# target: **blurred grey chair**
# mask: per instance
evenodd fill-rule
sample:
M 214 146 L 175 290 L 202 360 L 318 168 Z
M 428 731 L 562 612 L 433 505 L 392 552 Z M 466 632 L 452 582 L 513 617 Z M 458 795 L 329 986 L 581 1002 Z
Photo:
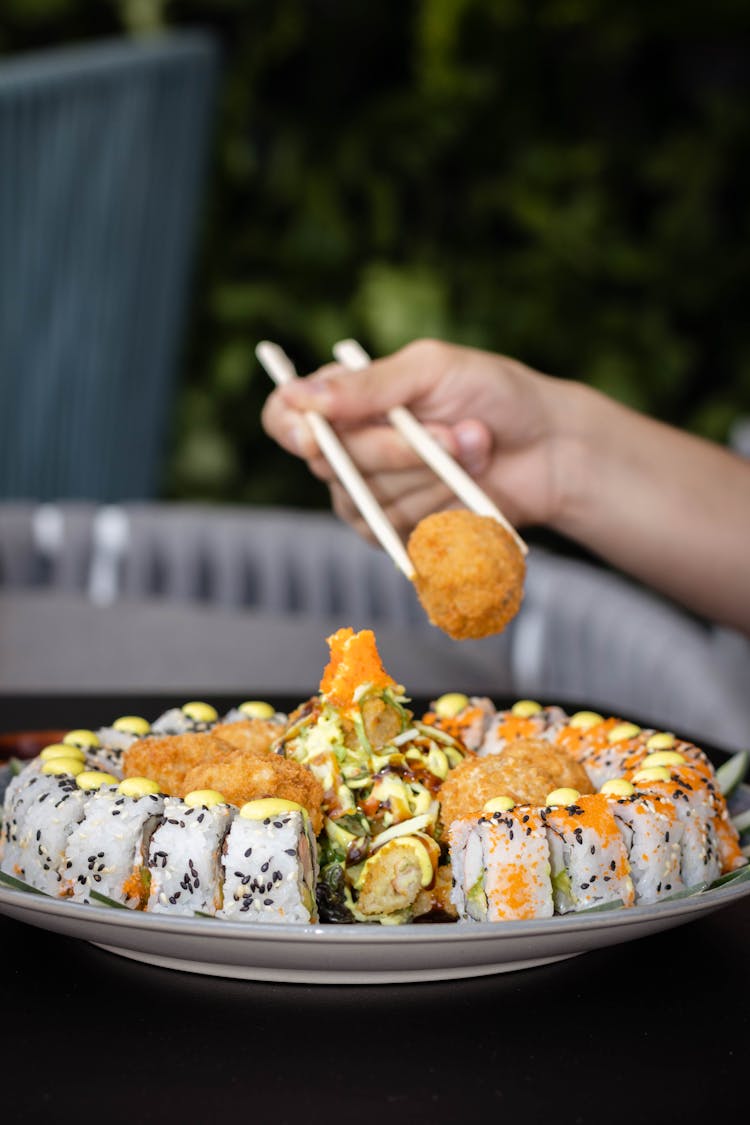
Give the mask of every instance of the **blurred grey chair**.
M 750 643 L 739 635 L 711 628 L 613 573 L 535 549 L 530 554 L 524 602 L 520 614 L 503 635 L 457 644 L 429 625 L 412 589 L 389 560 L 328 513 L 165 504 L 102 506 L 81 503 L 54 505 L 0 504 L 0 690 L 145 688 L 182 691 L 193 688 L 310 694 L 326 659 L 325 636 L 342 625 L 375 628 L 386 665 L 414 695 L 435 695 L 447 690 L 569 701 L 643 719 L 730 748 L 750 745 Z
M 203 33 L 184 33 L 141 41 L 112 41 L 0 59 L 0 497 L 80 497 L 99 500 L 154 496 L 159 486 L 180 343 L 184 329 L 187 291 L 217 70 L 216 44 Z

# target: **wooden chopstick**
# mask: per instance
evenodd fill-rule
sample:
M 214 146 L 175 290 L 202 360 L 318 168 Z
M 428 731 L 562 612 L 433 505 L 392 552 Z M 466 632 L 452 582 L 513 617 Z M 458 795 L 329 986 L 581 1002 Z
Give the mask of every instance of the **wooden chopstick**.
M 372 532 L 396 565 L 411 582 L 415 577 L 415 569 L 398 534 L 379 503 L 364 480 L 329 422 L 317 412 L 307 411 L 304 416 L 321 450 Z M 256 356 L 273 381 L 279 386 L 289 383 L 298 377 L 295 367 L 284 351 L 277 345 L 268 341 L 261 341 L 256 348 Z
M 389 421 L 411 447 L 433 470 L 463 502 L 466 506 L 477 514 L 491 517 L 500 522 L 513 537 L 524 556 L 528 553 L 528 546 L 510 522 L 490 498 L 473 479 L 435 439 L 423 425 L 405 406 L 395 406 L 388 411 Z M 362 370 L 371 363 L 371 359 L 358 342 L 352 339 L 340 341 L 333 346 L 333 354 L 338 361 L 350 370 Z

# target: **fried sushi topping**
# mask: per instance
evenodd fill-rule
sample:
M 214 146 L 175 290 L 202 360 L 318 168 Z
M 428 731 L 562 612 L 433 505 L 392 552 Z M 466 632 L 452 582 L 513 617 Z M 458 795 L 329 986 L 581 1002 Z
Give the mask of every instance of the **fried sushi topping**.
M 450 773 L 442 787 L 440 795 L 442 821 L 445 826 L 467 817 L 480 816 L 486 803 L 499 795 L 508 796 L 515 804 L 541 806 L 547 804 L 547 795 L 557 789 L 568 789 L 583 793 L 591 793 L 593 788 L 584 768 L 561 749 L 545 741 L 534 739 L 518 739 L 505 747 L 501 753 L 481 758 L 467 758 Z
M 451 509 L 430 515 L 419 523 L 410 536 L 407 549 L 416 572 L 415 585 L 420 600 L 431 622 L 456 640 L 479 638 L 501 632 L 518 612 L 522 601 L 526 562 L 514 537 L 497 520 L 462 509 Z

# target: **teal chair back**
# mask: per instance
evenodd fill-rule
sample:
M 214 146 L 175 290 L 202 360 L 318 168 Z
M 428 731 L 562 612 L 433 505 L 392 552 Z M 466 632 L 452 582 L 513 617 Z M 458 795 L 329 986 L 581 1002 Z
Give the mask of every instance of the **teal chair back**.
M 186 305 L 217 69 L 217 52 L 213 40 L 200 32 L 139 41 L 115 40 L 0 60 L 0 497 L 41 499 L 85 497 L 96 500 L 153 497 L 159 488 L 186 315 Z

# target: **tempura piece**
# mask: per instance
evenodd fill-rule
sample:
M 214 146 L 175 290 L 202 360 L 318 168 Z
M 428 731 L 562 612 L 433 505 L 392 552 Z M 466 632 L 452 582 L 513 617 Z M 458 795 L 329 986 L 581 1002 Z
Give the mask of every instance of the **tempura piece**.
M 188 733 L 184 734 L 143 738 L 132 744 L 123 754 L 123 777 L 139 776 L 147 777 L 157 782 L 162 793 L 181 796 L 189 790 L 184 790 L 184 780 L 189 771 L 199 764 L 219 758 L 232 751 L 232 747 L 212 733 Z
M 240 806 L 249 801 L 267 797 L 274 797 L 295 802 L 308 810 L 313 830 L 317 836 L 323 825 L 322 809 L 323 788 L 310 770 L 296 762 L 262 750 L 235 750 L 211 760 L 199 763 L 185 775 L 180 795 L 195 790 L 213 789 L 221 793 L 229 804 Z
M 500 754 L 487 757 L 467 757 L 448 775 L 440 790 L 441 820 L 445 828 L 456 820 L 482 815 L 484 803 L 500 794 L 511 798 L 519 805 L 544 806 L 548 793 L 559 788 L 572 788 L 583 794 L 593 792 L 593 787 L 583 767 L 572 759 L 565 751 L 541 740 L 519 739 L 506 747 Z
M 518 612 L 522 601 L 526 562 L 514 538 L 497 520 L 462 509 L 435 513 L 422 520 L 413 531 L 408 542 L 408 552 L 416 571 L 415 585 L 421 602 L 431 622 L 456 640 L 478 638 L 501 632 Z
M 270 751 L 272 742 L 282 733 L 284 728 L 278 721 L 255 718 L 235 722 L 219 724 L 213 728 L 212 734 L 238 750 Z

